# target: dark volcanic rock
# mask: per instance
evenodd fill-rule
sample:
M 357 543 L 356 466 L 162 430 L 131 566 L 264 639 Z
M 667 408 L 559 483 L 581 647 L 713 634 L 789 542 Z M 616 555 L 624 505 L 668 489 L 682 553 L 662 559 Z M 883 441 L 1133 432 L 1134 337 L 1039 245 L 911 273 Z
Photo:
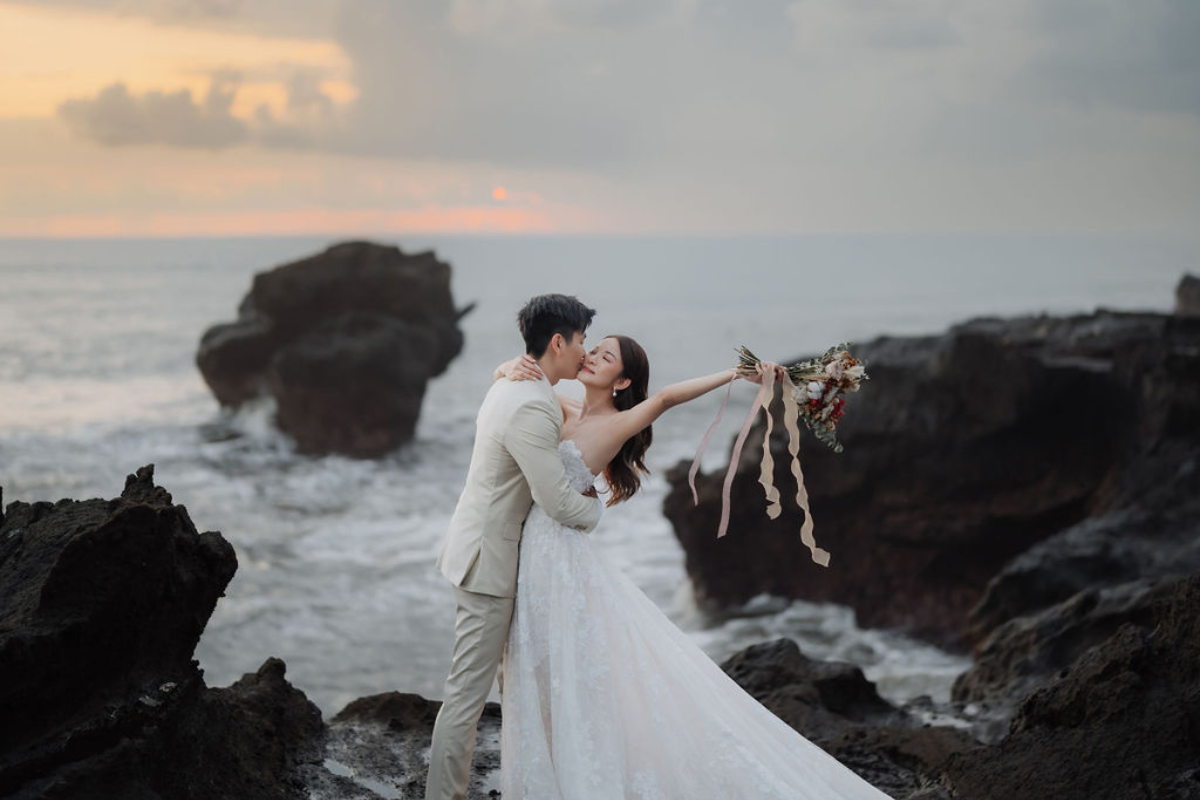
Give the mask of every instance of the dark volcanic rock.
M 1032 691 L 1069 666 L 1086 651 L 1108 639 L 1124 624 L 1152 625 L 1157 604 L 1176 589 L 1180 578 L 1165 577 L 1156 579 L 1143 579 L 1103 589 L 1086 589 L 1061 603 L 1031 615 L 1011 619 L 1000 626 L 977 648 L 973 665 L 955 681 L 953 698 L 960 702 L 982 701 L 1006 715 Z
M 940 798 L 949 796 L 936 789 L 944 764 L 951 754 L 974 747 L 976 743 L 964 731 L 947 727 L 929 727 L 883 700 L 857 666 L 845 663 L 816 661 L 805 657 L 793 641 L 782 639 L 740 650 L 721 666 L 739 685 L 790 726 L 841 761 L 873 785 L 895 798 Z
M 811 739 L 827 738 L 843 731 L 848 721 L 867 723 L 893 721 L 897 711 L 879 696 L 873 684 L 866 680 L 860 668 L 848 663 L 817 661 L 805 657 L 794 642 L 787 638 L 745 648 L 731 657 L 720 667 L 744 689 L 791 726 Z
M 198 533 L 183 506 L 173 505 L 170 493 L 154 485 L 152 465 L 130 476 L 120 499 L 9 504 L 0 529 L 0 797 L 53 798 L 195 798 L 242 797 L 280 798 L 303 796 L 287 775 L 292 761 L 321 729 L 320 712 L 283 680 L 283 663 L 271 659 L 260 672 L 225 690 L 207 690 L 191 654 L 219 598 L 237 568 L 233 549 L 217 532 Z
M 1200 795 L 1200 735 L 1196 720 L 1200 720 L 1200 575 L 1178 583 L 1170 595 L 1156 604 L 1149 625 L 1124 624 L 1112 637 L 1081 655 L 1071 667 L 1029 695 L 1019 707 L 1008 736 L 998 746 L 982 746 L 952 755 L 945 771 L 960 796 L 980 800 L 1043 797 L 1086 800 L 1097 798 L 1193 798 Z
M 316 776 L 310 787 L 316 797 L 376 799 L 379 795 L 413 798 L 424 798 L 428 767 L 427 761 L 433 724 L 441 704 L 413 694 L 389 692 L 354 700 L 334 716 L 328 728 L 324 774 Z M 485 800 L 497 786 L 500 763 L 500 705 L 487 702 L 477 728 L 477 740 L 467 800 Z
M 1132 581 L 1200 572 L 1200 496 L 1175 507 L 1127 508 L 1084 521 L 1036 545 L 1010 562 L 989 582 L 979 603 L 969 612 L 967 632 L 968 641 L 980 642 L 1005 621 L 1033 614 L 1087 591 L 1096 591 Z
M 715 539 L 723 474 L 699 476 L 700 506 L 693 506 L 683 464 L 668 475 L 674 485 L 663 506 L 685 550 L 688 570 L 700 600 L 716 605 L 740 603 L 761 592 L 851 605 L 864 626 L 899 627 L 948 646 L 960 643 L 966 614 L 981 598 L 988 583 L 1008 562 L 1034 545 L 1086 519 L 1122 509 L 1173 508 L 1200 493 L 1200 471 L 1194 468 L 1200 433 L 1200 322 L 1172 315 L 1102 312 L 1069 318 L 980 319 L 956 326 L 940 337 L 880 338 L 854 349 L 868 364 L 871 380 L 851 401 L 839 434 L 846 451 L 836 455 L 807 435 L 801 456 L 816 523 L 816 541 L 833 555 L 828 569 L 813 564 L 799 541 L 799 512 L 787 507 L 791 477 L 783 437 L 774 437 L 775 481 L 785 498 L 785 512 L 777 521 L 768 520 L 757 476 L 762 424 L 750 439 L 733 485 L 730 534 Z
M 278 427 L 295 437 L 301 451 L 313 453 L 335 452 L 373 458 L 411 439 L 428 379 L 442 373 L 464 345 L 457 323 L 464 312 L 455 309 L 450 291 L 450 268 L 432 253 L 404 254 L 398 248 L 352 241 L 330 247 L 323 253 L 255 275 L 252 288 L 240 305 L 238 322 L 213 326 L 202 337 L 196 362 L 220 404 L 235 407 L 264 395 L 275 397 Z
M 365 722 L 382 723 L 395 730 L 419 730 L 431 734 L 441 703 L 436 701 L 428 700 L 416 694 L 396 692 L 390 692 L 355 699 L 334 716 L 332 722 Z
M 1200 317 L 1200 278 L 1192 275 L 1185 275 L 1181 280 L 1176 289 L 1176 300 L 1175 313 L 1184 316 Z

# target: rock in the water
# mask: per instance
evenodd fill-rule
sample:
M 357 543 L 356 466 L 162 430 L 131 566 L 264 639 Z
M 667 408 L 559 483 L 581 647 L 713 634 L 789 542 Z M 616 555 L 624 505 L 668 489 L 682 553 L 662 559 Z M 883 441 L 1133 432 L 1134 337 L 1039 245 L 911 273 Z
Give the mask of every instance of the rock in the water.
M 1183 316 L 1200 317 L 1200 277 L 1186 274 L 1181 280 L 1176 289 L 1176 299 L 1175 314 Z
M 981 800 L 1039 797 L 1086 800 L 1097 798 L 1193 798 L 1200 792 L 1200 744 L 1195 723 L 1200 717 L 1200 575 L 1178 583 L 1169 596 L 1157 603 L 1148 625 L 1126 624 L 1104 642 L 1085 652 L 1067 669 L 1029 695 L 1019 707 L 1008 736 L 998 746 L 982 746 L 952 755 L 945 772 L 960 796 Z
M 794 642 L 788 639 L 780 639 L 747 648 L 733 655 L 721 665 L 722 669 L 744 689 L 787 723 L 810 739 L 828 738 L 841 732 L 848 721 L 870 723 L 893 720 L 897 711 L 879 696 L 873 684 L 866 680 L 860 668 L 849 663 L 817 661 L 804 656 Z
M 685 550 L 687 568 L 700 601 L 715 605 L 739 604 L 760 593 L 850 604 L 864 627 L 897 627 L 947 646 L 961 646 L 965 617 L 1003 566 L 1030 547 L 1086 519 L 1121 509 L 1174 507 L 1200 492 L 1200 470 L 1194 469 L 1200 428 L 1200 323 L 1171 315 L 1105 312 L 1068 318 L 979 319 L 955 327 L 941 337 L 880 338 L 855 348 L 872 378 L 851 400 L 839 433 L 846 451 L 836 455 L 807 435 L 801 456 L 820 545 L 833 553 L 829 568 L 814 565 L 799 540 L 800 513 L 790 501 L 789 461 L 782 435 L 774 437 L 775 483 L 785 499 L 782 517 L 769 521 L 758 477 L 762 424 L 750 438 L 733 484 L 730 535 L 716 539 L 723 474 L 699 476 L 700 505 L 694 507 L 683 464 L 668 474 L 673 486 L 663 506 Z
M 858 667 L 847 663 L 817 661 L 806 657 L 792 640 L 782 639 L 749 647 L 731 656 L 721 667 L 739 685 L 778 717 L 878 788 L 897 798 L 950 798 L 935 787 L 948 756 L 974 746 L 976 742 L 962 730 L 948 727 L 929 727 L 883 700 Z
M 227 689 L 207 690 L 191 654 L 218 600 L 237 568 L 234 550 L 218 532 L 198 533 L 184 508 L 153 482 L 152 465 L 130 476 L 121 497 L 111 500 L 10 503 L 0 529 L 0 798 L 125 798 L 203 800 L 228 797 L 289 798 L 306 796 L 291 774 L 300 753 L 313 747 L 322 726 L 319 711 L 283 679 L 283 663 L 270 659 L 262 670 Z
M 211 327 L 202 338 L 196 359 L 205 379 L 221 405 L 235 407 L 261 396 L 274 397 L 278 427 L 293 436 L 304 453 L 343 453 L 363 457 L 379 456 L 412 438 L 428 379 L 442 373 L 464 345 L 458 321 L 465 312 L 455 309 L 450 290 L 450 267 L 430 252 L 404 255 L 398 248 L 362 242 L 335 244 L 320 254 L 255 275 L 252 288 L 240 305 L 238 321 Z

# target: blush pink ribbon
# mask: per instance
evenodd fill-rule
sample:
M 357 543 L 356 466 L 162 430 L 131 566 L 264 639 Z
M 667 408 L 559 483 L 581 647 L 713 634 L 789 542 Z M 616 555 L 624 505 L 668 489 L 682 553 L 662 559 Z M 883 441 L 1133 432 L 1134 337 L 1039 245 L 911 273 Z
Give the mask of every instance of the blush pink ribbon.
M 722 488 L 722 510 L 717 536 L 722 538 L 727 532 L 731 508 L 731 489 L 746 439 L 760 408 L 766 412 L 766 430 L 764 436 L 759 482 L 763 486 L 768 504 L 767 513 L 769 518 L 776 519 L 782 511 L 779 490 L 773 485 L 774 462 L 770 449 L 770 439 L 773 429 L 773 418 L 769 409 L 774 399 L 775 375 L 773 371 L 764 374 L 761 385 L 734 445 Z M 791 471 L 797 483 L 796 502 L 805 514 L 801 529 L 801 541 L 810 551 L 812 560 L 819 565 L 828 566 L 831 553 L 817 546 L 813 532 L 812 514 L 799 460 L 800 433 L 797 422 L 800 411 L 794 395 L 795 386 L 785 371 L 782 381 L 785 426 L 789 439 L 788 449 L 791 457 Z M 726 409 L 734 378 L 730 384 L 716 418 L 704 436 L 688 474 L 688 480 L 695 505 L 699 503 L 695 481 L 703 454 Z

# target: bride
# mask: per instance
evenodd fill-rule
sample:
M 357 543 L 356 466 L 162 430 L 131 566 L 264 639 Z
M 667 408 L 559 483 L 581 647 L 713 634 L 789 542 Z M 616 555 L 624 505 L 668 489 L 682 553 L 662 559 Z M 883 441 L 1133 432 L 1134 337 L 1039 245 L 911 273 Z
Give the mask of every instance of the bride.
M 625 576 L 605 562 L 586 534 L 556 523 L 535 503 L 527 518 L 521 540 L 515 606 L 502 668 L 501 795 L 507 800 L 676 800 L 775 798 L 782 800 L 888 800 L 886 796 L 780 720 L 739 687 Z M 644 350 L 629 336 L 608 336 L 587 354 L 577 379 L 586 387 L 582 403 L 559 396 L 564 418 L 559 452 L 572 488 L 584 492 L 602 473 L 609 488 L 608 505 L 628 499 L 638 490 L 653 423 L 665 410 L 724 385 L 736 377 L 733 369 L 671 385 L 648 398 L 649 364 Z M 536 362 L 527 355 L 502 364 L 494 375 L 516 380 L 541 378 Z

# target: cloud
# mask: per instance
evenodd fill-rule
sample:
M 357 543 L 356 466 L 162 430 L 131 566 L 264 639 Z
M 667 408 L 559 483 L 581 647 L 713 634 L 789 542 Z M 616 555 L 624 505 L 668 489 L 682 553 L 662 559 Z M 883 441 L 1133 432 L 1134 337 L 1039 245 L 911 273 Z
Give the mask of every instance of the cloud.
M 170 92 L 150 91 L 139 97 L 130 94 L 124 83 L 116 83 L 104 89 L 93 99 L 75 99 L 66 101 L 59 106 L 58 114 L 77 135 L 111 146 L 158 144 L 188 148 L 221 149 L 246 141 L 249 133 L 246 123 L 229 114 L 238 79 L 235 74 L 217 73 L 203 101 L 194 101 L 190 91 Z
M 6 2 L 45 9 L 84 10 L 122 17 L 137 17 L 164 24 L 185 23 L 196 27 L 223 30 L 237 29 L 248 32 L 281 36 L 309 36 L 327 33 L 333 13 L 343 0 L 6 0 Z
M 1200 4 L 1192 0 L 1141 0 L 1135 3 L 1087 0 L 1045 0 L 1028 4 L 1027 16 L 1032 34 L 1039 38 L 1041 46 L 1021 77 L 1045 97 L 1091 106 L 1116 105 L 1139 111 L 1200 115 Z
M 938 48 L 961 43 L 961 39 L 954 25 L 953 10 L 954 0 L 813 0 L 798 0 L 786 6 L 785 15 L 794 27 L 797 46 L 807 53 L 831 51 L 845 54 L 856 50 L 885 49 L 915 49 Z
M 350 60 L 356 99 L 337 103 L 320 88 L 332 76 L 284 65 L 261 82 L 286 81 L 287 102 L 232 119 L 226 94 L 171 105 L 175 125 L 146 125 L 153 94 L 132 97 L 124 89 L 64 108 L 61 115 L 85 136 L 108 142 L 154 141 L 188 147 L 251 144 L 279 153 L 297 149 L 370 158 L 365 164 L 424 164 L 499 181 L 518 171 L 552 204 L 564 198 L 622 215 L 622 223 L 768 230 L 819 229 L 935 227 L 1045 225 L 1068 216 L 1081 229 L 1088 220 L 1177 218 L 1200 199 L 1171 175 L 1193 175 L 1200 160 L 1200 52 L 1194 0 L 1012 0 L 1002 3 L 957 0 L 742 0 L 292 0 L 296 17 L 320 8 L 332 12 L 323 32 Z M 230 20 L 262 30 L 273 0 L 230 7 Z
M 161 145 L 192 149 L 218 150 L 249 143 L 259 144 L 269 148 L 306 149 L 327 147 L 322 137 L 330 137 L 338 128 L 338 111 L 334 100 L 320 88 L 320 76 L 311 70 L 293 69 L 285 81 L 287 100 L 283 114 L 275 114 L 267 104 L 260 104 L 249 121 L 235 116 L 230 112 L 243 75 L 225 70 L 213 73 L 206 97 L 197 101 L 188 89 L 172 92 L 151 91 L 134 96 L 123 83 L 115 83 L 102 90 L 93 98 L 74 99 L 63 102 L 58 109 L 59 116 L 77 136 L 108 146 Z

